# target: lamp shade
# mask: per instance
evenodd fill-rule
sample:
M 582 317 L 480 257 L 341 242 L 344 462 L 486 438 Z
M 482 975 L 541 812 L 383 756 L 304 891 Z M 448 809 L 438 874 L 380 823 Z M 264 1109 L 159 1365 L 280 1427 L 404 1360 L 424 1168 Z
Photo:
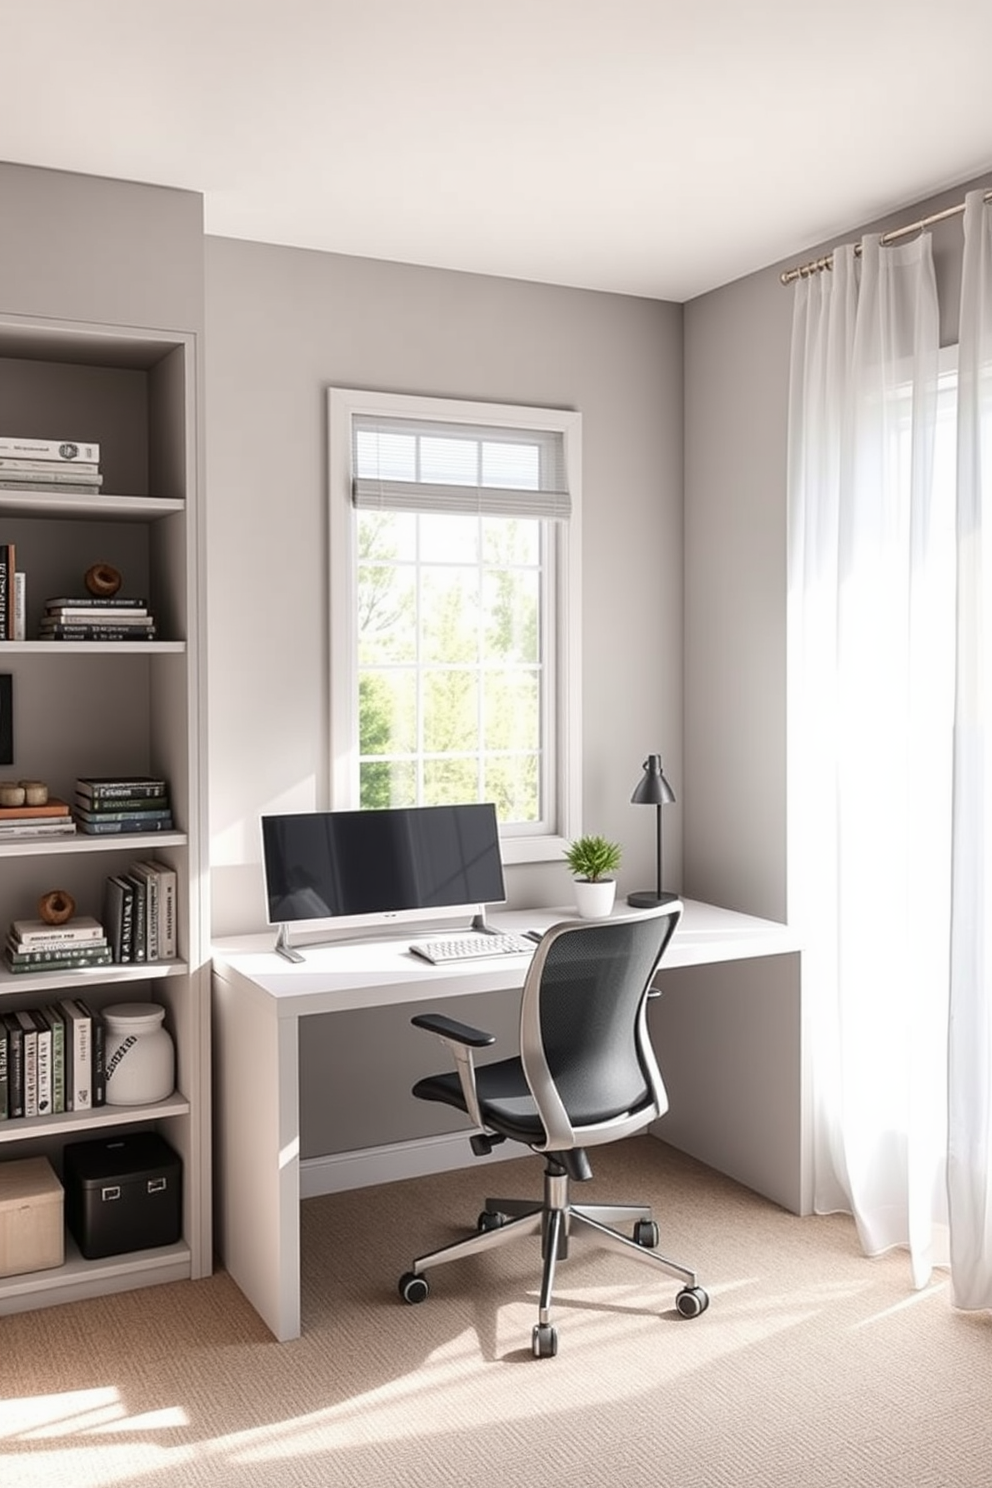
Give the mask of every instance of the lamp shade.
M 675 795 L 663 773 L 660 754 L 649 754 L 643 766 L 644 774 L 636 786 L 631 798 L 632 804 L 659 805 L 673 803 L 676 799 Z

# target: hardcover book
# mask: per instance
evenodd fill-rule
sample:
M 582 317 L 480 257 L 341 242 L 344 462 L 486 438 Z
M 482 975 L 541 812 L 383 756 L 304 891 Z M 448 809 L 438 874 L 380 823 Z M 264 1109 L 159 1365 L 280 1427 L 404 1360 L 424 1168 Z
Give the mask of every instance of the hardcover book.
M 8 1113 L 10 1118 L 18 1118 L 24 1116 L 23 1053 L 23 1030 L 14 1013 L 8 1013 L 2 1016 L 8 1037 L 8 1056 L 7 1061 L 8 1083 Z
M 114 961 L 120 963 L 130 962 L 132 958 L 133 934 L 134 888 L 122 875 L 112 875 L 107 878 L 105 886 L 104 918 Z
M 174 828 L 171 813 L 163 816 L 141 815 L 130 816 L 115 820 L 78 820 L 78 827 L 81 832 L 88 835 L 137 834 L 147 832 L 170 831 Z
M 80 777 L 76 783 L 76 791 L 78 795 L 91 797 L 95 799 L 108 799 L 121 796 L 145 797 L 162 796 L 167 795 L 167 783 L 164 778 L 141 775 L 117 777 Z
M 92 916 L 76 915 L 69 922 L 56 926 L 39 919 L 17 919 L 11 923 L 11 933 L 26 948 L 32 945 L 46 947 L 68 941 L 79 941 L 101 939 L 105 936 L 102 924 Z
M 23 458 L 28 457 L 56 461 L 60 464 L 76 460 L 98 463 L 100 456 L 100 443 L 65 440 L 47 440 L 0 435 L 0 455 Z
M 38 1054 L 37 1031 L 32 1014 L 26 1010 L 16 1010 L 13 1016 L 20 1022 L 22 1037 L 23 1098 L 23 1115 L 28 1118 L 38 1115 Z
M 9 1034 L 5 1023 L 0 1017 L 0 1122 L 9 1118 L 8 1061 Z
M 40 1010 L 40 1015 L 46 1019 L 51 1030 L 52 1040 L 52 1114 L 62 1114 L 65 1109 L 65 1049 L 64 1045 L 65 1027 L 63 1016 L 56 1005 L 47 1005 Z
M 98 461 L 77 459 L 70 462 L 62 459 L 51 459 L 31 457 L 20 457 L 3 454 L 0 458 L 0 471 L 61 471 L 68 467 L 77 472 L 78 478 L 84 478 L 90 475 L 96 476 L 99 470 Z
M 69 1067 L 71 1073 L 71 1107 L 69 1103 L 70 1087 L 67 1087 L 67 1108 L 76 1111 L 92 1109 L 92 1028 L 90 1015 L 73 998 L 63 998 L 59 1003 L 66 1020 L 66 1048 L 70 1050 Z

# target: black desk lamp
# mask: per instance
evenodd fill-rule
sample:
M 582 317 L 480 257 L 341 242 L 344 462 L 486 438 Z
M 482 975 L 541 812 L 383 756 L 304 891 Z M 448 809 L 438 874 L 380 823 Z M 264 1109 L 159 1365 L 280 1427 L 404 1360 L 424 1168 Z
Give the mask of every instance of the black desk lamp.
M 676 896 L 664 893 L 662 889 L 662 808 L 666 804 L 675 802 L 676 798 L 663 773 L 660 754 L 650 754 L 643 766 L 644 774 L 631 796 L 631 803 L 656 806 L 656 868 L 657 886 L 656 891 L 637 891 L 627 895 L 627 903 L 632 906 L 646 908 L 656 906 Z

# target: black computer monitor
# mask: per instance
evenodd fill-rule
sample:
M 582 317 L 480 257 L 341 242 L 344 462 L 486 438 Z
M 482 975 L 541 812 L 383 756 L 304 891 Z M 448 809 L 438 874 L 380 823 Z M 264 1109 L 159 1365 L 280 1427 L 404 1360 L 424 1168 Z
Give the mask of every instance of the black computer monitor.
M 506 897 L 495 808 L 491 802 L 439 806 L 267 815 L 261 818 L 267 920 L 270 924 L 315 929 L 320 921 L 329 929 L 364 929 L 461 913 L 478 913 L 483 906 L 505 902 Z

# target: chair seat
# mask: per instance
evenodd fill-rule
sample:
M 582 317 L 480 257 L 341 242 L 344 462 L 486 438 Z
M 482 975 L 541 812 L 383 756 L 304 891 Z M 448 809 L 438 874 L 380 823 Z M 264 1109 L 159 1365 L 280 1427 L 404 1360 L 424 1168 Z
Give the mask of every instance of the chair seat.
M 545 1141 L 545 1133 L 519 1059 L 511 1058 L 477 1067 L 475 1073 L 480 1106 L 486 1125 L 510 1138 L 526 1144 Z M 412 1092 L 416 1098 L 441 1102 L 466 1113 L 466 1105 L 457 1073 L 444 1073 L 426 1077 L 416 1083 Z

